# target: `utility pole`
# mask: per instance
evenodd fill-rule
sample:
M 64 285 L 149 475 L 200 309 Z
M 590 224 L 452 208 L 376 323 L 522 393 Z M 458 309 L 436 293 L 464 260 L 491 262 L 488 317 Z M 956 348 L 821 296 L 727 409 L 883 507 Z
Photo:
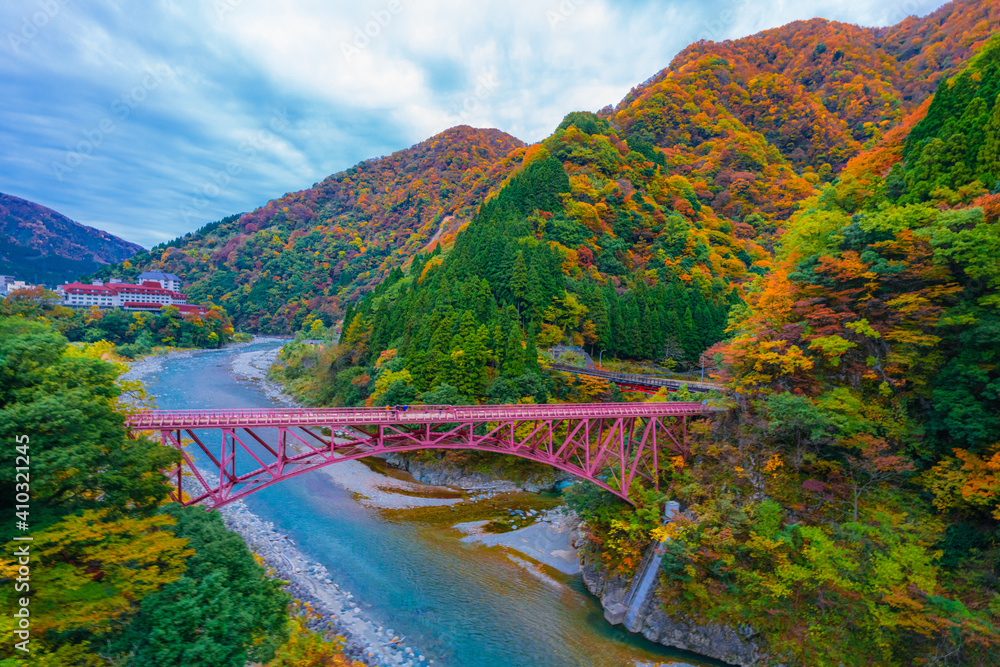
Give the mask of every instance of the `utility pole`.
M 701 358 L 701 382 L 705 382 L 704 381 L 705 361 L 704 354 L 705 353 L 702 353 Z

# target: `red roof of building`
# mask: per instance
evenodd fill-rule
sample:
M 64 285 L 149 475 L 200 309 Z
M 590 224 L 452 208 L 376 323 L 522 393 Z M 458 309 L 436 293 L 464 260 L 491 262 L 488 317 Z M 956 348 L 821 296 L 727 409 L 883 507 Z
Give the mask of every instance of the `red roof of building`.
M 61 286 L 61 289 L 66 292 L 75 293 L 96 294 L 106 294 L 112 296 L 118 293 L 115 290 L 107 286 L 87 284 L 77 283 L 68 283 Z
M 179 312 L 183 313 L 192 312 L 198 312 L 203 313 L 207 311 L 207 307 L 205 306 L 190 304 L 163 304 L 147 302 L 124 302 L 122 308 L 147 309 L 160 309 L 164 307 L 172 307 L 177 308 Z
M 105 285 L 99 285 L 76 283 L 68 283 L 59 287 L 63 291 L 71 293 L 104 294 L 110 295 L 121 294 L 144 294 L 166 296 L 176 299 L 186 299 L 186 295 L 159 287 L 158 283 L 151 283 L 152 286 L 146 285 L 136 285 L 125 283 L 112 283 Z
M 187 298 L 183 294 L 162 288 L 156 283 L 152 283 L 152 287 L 145 285 L 135 285 L 131 284 L 117 283 L 113 289 L 118 293 L 122 293 L 141 294 L 139 293 L 151 294 L 168 295 L 174 298 Z

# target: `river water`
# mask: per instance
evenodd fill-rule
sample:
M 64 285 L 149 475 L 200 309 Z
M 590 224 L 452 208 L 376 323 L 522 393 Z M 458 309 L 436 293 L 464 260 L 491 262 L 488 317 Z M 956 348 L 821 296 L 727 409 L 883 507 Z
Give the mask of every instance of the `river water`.
M 326 566 L 338 585 L 352 592 L 368 616 L 391 628 L 436 665 L 459 667 L 568 667 L 633 665 L 638 662 L 708 665 L 715 663 L 663 647 L 605 623 L 600 605 L 584 588 L 580 577 L 558 576 L 558 582 L 534 576 L 507 557 L 503 550 L 462 543 L 459 532 L 441 523 L 383 511 L 362 506 L 350 493 L 320 472 L 311 472 L 249 495 L 246 502 L 252 511 L 290 537 L 307 557 Z M 275 348 L 275 343 L 258 343 L 232 350 L 216 350 L 163 358 L 161 369 L 144 380 L 161 409 L 220 409 L 273 407 L 272 403 L 255 384 L 238 378 L 232 372 L 232 360 L 238 353 Z

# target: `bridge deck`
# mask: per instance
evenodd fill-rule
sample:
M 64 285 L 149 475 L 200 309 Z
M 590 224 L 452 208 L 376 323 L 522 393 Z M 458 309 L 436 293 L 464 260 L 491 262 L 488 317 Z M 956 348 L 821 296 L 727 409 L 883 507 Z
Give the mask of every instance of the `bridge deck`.
M 233 410 L 157 410 L 138 413 L 127 418 L 127 426 L 134 430 L 150 430 L 219 427 L 246 427 L 320 425 L 366 425 L 407 423 L 418 424 L 458 423 L 512 420 L 550 420 L 591 418 L 692 416 L 708 414 L 714 410 L 701 402 L 667 402 L 663 403 L 572 404 L 452 406 L 446 405 L 425 406 L 421 405 L 407 406 L 406 410 L 395 408 L 328 408 Z

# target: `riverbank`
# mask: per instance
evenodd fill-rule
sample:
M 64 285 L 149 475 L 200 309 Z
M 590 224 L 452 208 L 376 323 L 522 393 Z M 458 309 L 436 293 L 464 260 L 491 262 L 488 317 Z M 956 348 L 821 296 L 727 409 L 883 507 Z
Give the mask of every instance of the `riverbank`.
M 481 544 L 488 547 L 501 547 L 519 552 L 564 574 L 575 575 L 580 573 L 580 561 L 577 548 L 583 538 L 579 532 L 581 520 L 572 512 L 566 512 L 564 507 L 538 513 L 538 518 L 530 517 L 535 522 L 525 527 L 502 533 L 488 532 L 484 529 L 491 521 L 483 520 L 459 523 L 452 526 L 466 535 L 460 540 L 467 543 Z
M 191 357 L 196 353 L 208 350 L 208 348 L 203 349 L 195 348 L 157 348 L 156 352 L 142 356 L 135 360 L 123 359 L 123 363 L 128 366 L 128 371 L 120 377 L 120 381 L 142 381 L 146 378 L 154 375 L 163 369 L 164 360 L 168 358 L 175 359 Z M 256 338 L 250 341 L 227 344 L 224 349 L 235 350 L 248 347 L 255 343 L 274 341 L 276 342 L 280 339 Z
M 278 384 L 267 379 L 268 371 L 275 362 L 282 347 L 277 347 L 271 350 L 246 352 L 238 355 L 232 361 L 232 372 L 239 378 L 255 384 L 269 399 L 286 407 L 303 407 Z M 259 337 L 255 337 L 252 343 L 282 342 L 282 339 Z
M 639 617 L 639 634 L 656 643 L 691 652 L 740 667 L 752 667 L 764 663 L 764 655 L 754 641 L 754 632 L 747 626 L 737 629 L 717 624 L 701 625 L 682 617 L 676 618 L 668 616 L 658 604 L 650 604 L 641 611 Z M 630 581 L 607 571 L 591 549 L 584 549 L 581 553 L 581 572 L 584 584 L 590 593 L 599 599 L 602 607 L 622 603 L 627 593 Z

